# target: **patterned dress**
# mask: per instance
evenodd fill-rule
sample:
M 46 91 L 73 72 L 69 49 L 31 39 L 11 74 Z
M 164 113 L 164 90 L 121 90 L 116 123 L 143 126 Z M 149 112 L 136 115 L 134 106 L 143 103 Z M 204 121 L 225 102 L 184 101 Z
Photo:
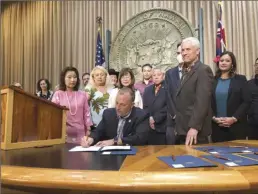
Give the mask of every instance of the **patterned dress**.
M 93 126 L 96 127 L 100 122 L 102 118 L 103 111 L 108 108 L 108 102 L 111 90 L 113 89 L 111 88 L 106 91 L 108 92 L 104 94 L 96 89 L 90 86 L 86 86 L 85 90 L 88 95 L 89 103 L 90 107 L 91 117 L 93 122 Z

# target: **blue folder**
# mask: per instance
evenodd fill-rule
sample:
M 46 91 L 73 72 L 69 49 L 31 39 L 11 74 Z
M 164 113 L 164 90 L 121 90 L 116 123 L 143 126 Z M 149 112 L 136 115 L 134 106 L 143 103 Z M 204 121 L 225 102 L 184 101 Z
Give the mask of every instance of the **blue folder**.
M 258 155 L 252 154 L 239 154 L 239 155 L 250 158 L 251 159 L 257 160 L 258 162 Z
M 245 153 L 258 152 L 258 148 L 252 147 L 237 147 L 221 146 L 203 146 L 201 147 L 195 147 L 194 149 L 201 151 L 204 151 L 208 153 L 214 154 L 218 154 L 235 153 Z
M 157 158 L 164 162 L 171 167 L 176 168 L 187 168 L 204 167 L 216 167 L 217 165 L 204 160 L 200 158 L 189 155 L 184 155 L 180 156 L 175 156 L 175 161 L 173 161 L 172 156 L 162 156 Z
M 229 161 L 222 159 L 216 158 L 215 155 L 205 155 L 201 157 L 203 157 L 215 162 L 217 162 L 224 165 L 232 167 L 239 166 L 245 166 L 258 165 L 258 161 L 253 160 L 236 155 L 230 154 L 223 154 L 219 155 L 225 158 L 230 159 L 230 161 Z
M 100 154 L 103 155 L 135 155 L 137 153 L 137 149 L 135 147 L 131 147 L 131 150 L 127 150 L 121 151 L 122 150 L 118 151 L 119 150 L 113 151 L 105 151 Z

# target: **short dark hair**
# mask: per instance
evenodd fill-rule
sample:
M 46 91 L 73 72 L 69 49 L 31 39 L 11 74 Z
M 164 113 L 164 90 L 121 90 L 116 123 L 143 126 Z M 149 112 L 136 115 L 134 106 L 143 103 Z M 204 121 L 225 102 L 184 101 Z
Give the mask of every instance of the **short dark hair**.
M 125 87 L 121 88 L 118 92 L 118 94 L 122 94 L 129 93 L 131 97 L 132 102 L 136 101 L 135 100 L 135 92 L 132 88 L 128 87 Z
M 82 78 L 82 80 L 85 75 L 89 75 L 90 77 L 90 73 L 86 72 L 87 73 L 83 73 Z
M 80 83 L 80 79 L 78 70 L 74 67 L 70 66 L 66 67 L 62 70 L 62 71 L 60 75 L 60 79 L 59 90 L 65 91 L 66 89 L 65 80 L 65 76 L 68 71 L 72 71 L 75 72 L 75 73 L 77 77 L 77 82 L 74 88 L 75 91 L 78 91 L 79 89 Z
M 150 67 L 152 70 L 152 65 L 148 64 L 144 64 L 142 67 L 142 72 L 143 70 L 143 68 L 146 67 Z
M 177 48 L 181 46 L 182 43 L 180 41 L 177 45 Z
M 255 63 L 255 64 L 258 63 L 258 58 L 256 58 Z
M 47 90 L 50 90 L 51 86 L 51 85 L 48 79 L 42 78 L 38 80 L 37 85 L 37 91 L 41 91 L 40 82 L 44 80 L 46 82 L 47 86 Z
M 121 80 L 122 77 L 128 74 L 131 76 L 131 84 L 127 87 L 133 88 L 133 87 L 135 83 L 135 78 L 133 73 L 131 69 L 129 68 L 124 68 L 120 71 L 118 79 L 118 88 L 123 88 L 123 86 Z
M 235 54 L 234 56 L 233 52 L 229 51 L 224 51 L 220 56 L 220 58 L 225 55 L 229 55 L 232 61 L 232 67 L 229 73 L 229 77 L 233 77 L 235 75 L 237 66 Z M 217 69 L 215 77 L 218 78 L 220 77 L 222 73 L 220 69 L 219 68 L 219 60 L 217 63 Z

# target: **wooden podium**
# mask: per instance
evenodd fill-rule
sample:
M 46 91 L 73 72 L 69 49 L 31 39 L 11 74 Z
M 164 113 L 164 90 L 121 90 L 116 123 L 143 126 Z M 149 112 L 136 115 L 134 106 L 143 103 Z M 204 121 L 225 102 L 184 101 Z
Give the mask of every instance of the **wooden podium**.
M 66 129 L 66 112 L 67 108 L 58 105 L 51 102 L 28 93 L 14 86 L 10 86 L 1 89 L 1 149 L 5 150 L 22 148 L 35 147 L 48 146 L 52 145 L 65 143 Z

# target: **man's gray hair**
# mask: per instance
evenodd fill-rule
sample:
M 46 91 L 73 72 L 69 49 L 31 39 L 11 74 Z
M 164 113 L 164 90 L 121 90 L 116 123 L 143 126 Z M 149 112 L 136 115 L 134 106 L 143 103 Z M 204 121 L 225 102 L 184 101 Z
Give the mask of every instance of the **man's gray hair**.
M 135 100 L 135 92 L 132 88 L 126 87 L 124 87 L 120 89 L 119 90 L 117 95 L 120 95 L 129 94 L 133 103 Z
M 200 47 L 200 42 L 197 38 L 193 37 L 189 37 L 187 38 L 186 38 L 182 40 L 182 44 L 186 42 L 191 42 L 191 44 L 195 47 L 199 49 Z
M 155 66 L 155 68 L 154 66 L 152 70 L 155 71 L 153 70 L 158 70 L 162 72 L 163 73 L 165 73 L 165 71 L 160 68 L 161 67 Z

